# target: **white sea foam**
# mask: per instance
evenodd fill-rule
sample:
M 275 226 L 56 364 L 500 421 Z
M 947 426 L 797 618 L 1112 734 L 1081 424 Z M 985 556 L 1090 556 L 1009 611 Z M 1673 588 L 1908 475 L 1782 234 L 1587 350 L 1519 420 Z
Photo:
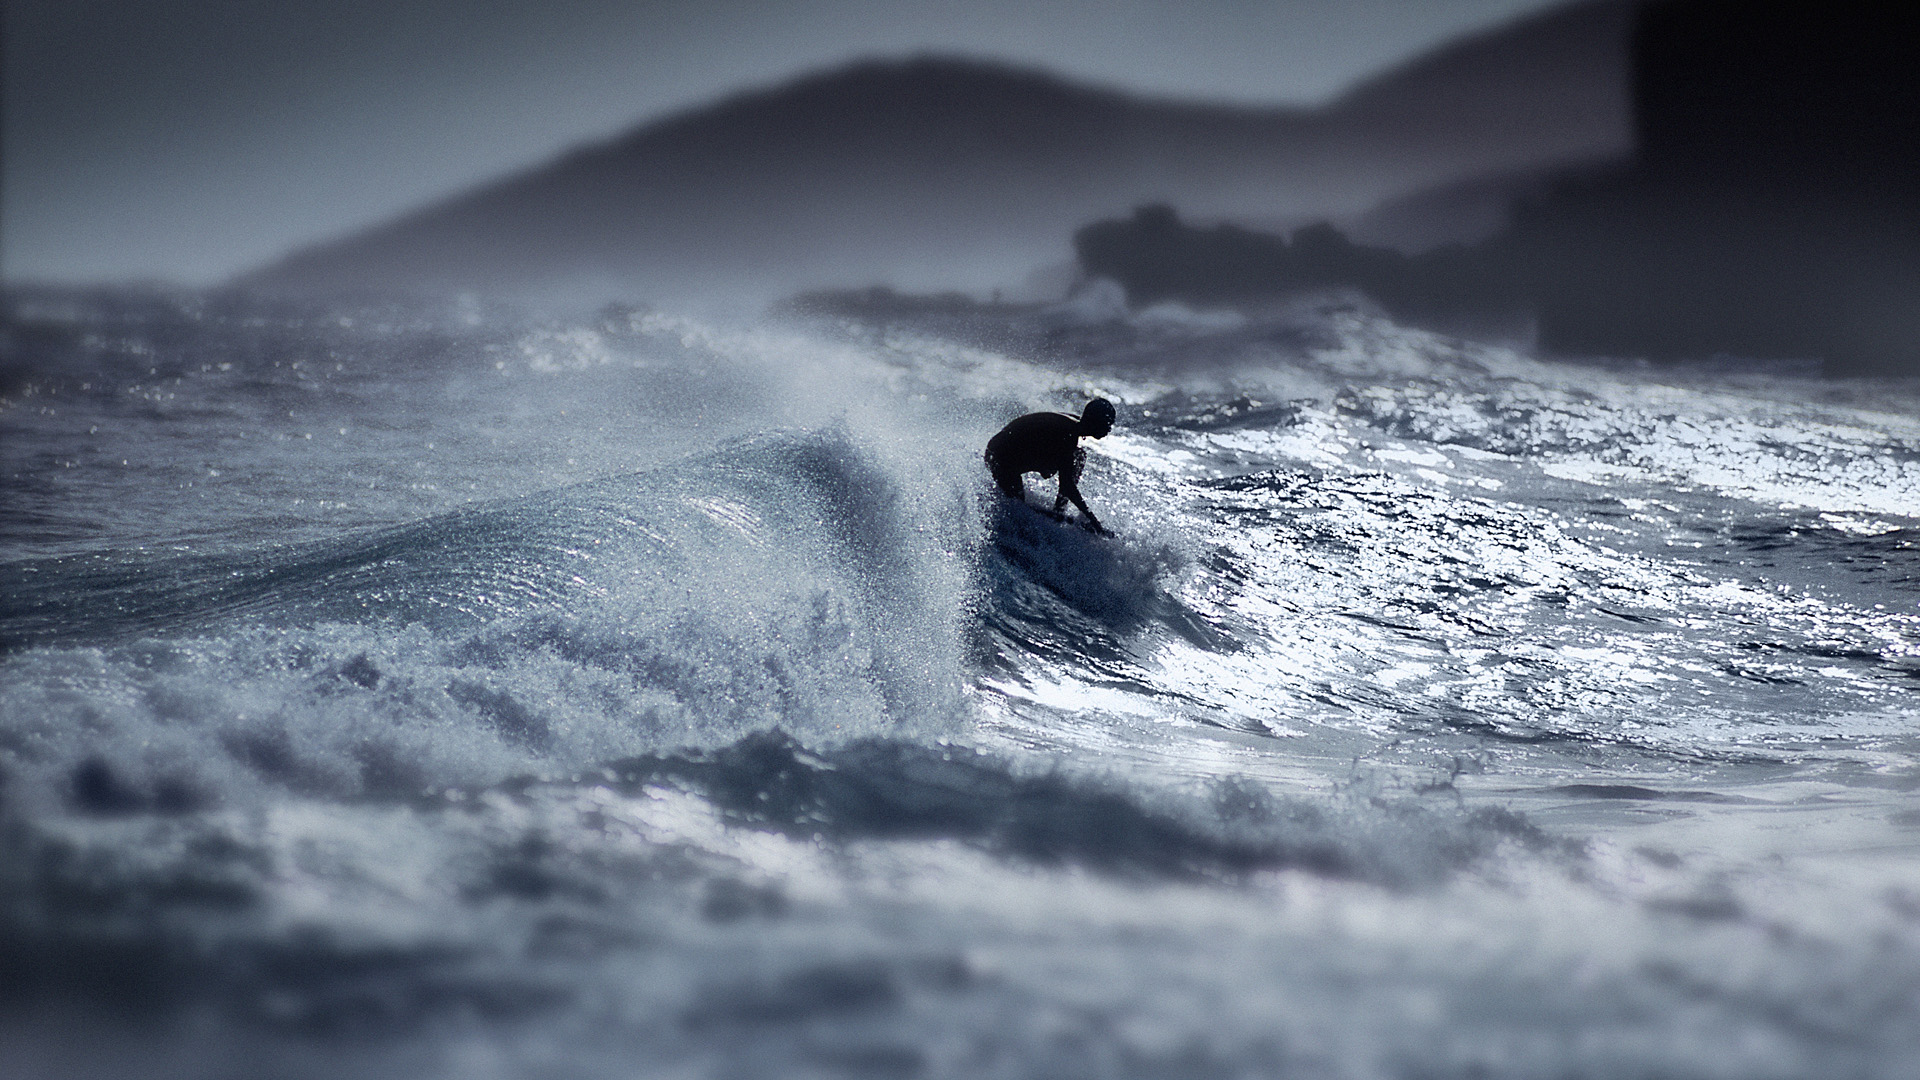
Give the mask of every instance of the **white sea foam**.
M 1416 333 L 1339 306 L 1250 321 L 1124 314 L 1091 299 L 998 324 L 727 328 L 625 309 L 571 324 L 484 311 L 282 311 L 110 296 L 35 308 L 37 353 L 0 404 L 0 643 L 0 1070 L 9 1075 L 1103 1075 L 1895 1077 L 1920 1054 L 1920 808 L 1911 685 L 1920 657 L 1913 505 L 1920 427 L 1862 390 L 1772 375 L 1716 385 L 1685 373 L 1566 367 Z M 1084 491 L 1117 537 L 1098 537 L 992 494 L 977 453 L 996 426 L 1027 408 L 1074 408 L 1096 392 L 1123 403 L 1118 431 L 1091 444 Z

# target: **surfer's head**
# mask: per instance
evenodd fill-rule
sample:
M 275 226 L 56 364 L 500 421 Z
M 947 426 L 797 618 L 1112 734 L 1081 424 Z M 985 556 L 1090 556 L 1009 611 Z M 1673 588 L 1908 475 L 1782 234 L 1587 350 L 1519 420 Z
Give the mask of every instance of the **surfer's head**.
M 1115 406 L 1106 399 L 1097 397 L 1090 400 L 1084 408 L 1080 418 L 1081 434 L 1093 438 L 1102 438 L 1112 430 L 1116 416 Z

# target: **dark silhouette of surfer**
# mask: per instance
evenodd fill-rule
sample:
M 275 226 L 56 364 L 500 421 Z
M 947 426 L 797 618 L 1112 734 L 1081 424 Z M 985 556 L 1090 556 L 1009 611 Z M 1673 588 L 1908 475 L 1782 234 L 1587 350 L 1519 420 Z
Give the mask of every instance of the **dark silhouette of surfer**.
M 1104 398 L 1090 399 L 1079 418 L 1056 412 L 1036 412 L 1019 417 L 1005 426 L 987 443 L 984 460 L 1002 494 L 1025 502 L 1024 473 L 1038 473 L 1042 478 L 1058 476 L 1058 491 L 1052 513 L 1059 517 L 1069 502 L 1079 509 L 1089 530 L 1105 535 L 1109 534 L 1086 504 L 1077 486 L 1085 464 L 1085 450 L 1078 445 L 1079 437 L 1102 438 L 1112 430 L 1116 414 L 1114 406 Z

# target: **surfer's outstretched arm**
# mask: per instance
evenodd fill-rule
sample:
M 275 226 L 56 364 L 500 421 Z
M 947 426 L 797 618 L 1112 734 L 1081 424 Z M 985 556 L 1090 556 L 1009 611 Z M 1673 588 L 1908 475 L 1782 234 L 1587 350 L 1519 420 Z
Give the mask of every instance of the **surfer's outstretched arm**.
M 1091 531 L 1104 534 L 1106 530 L 1097 517 L 1087 505 L 1078 488 L 1077 481 L 1084 464 L 1084 451 L 1077 451 L 1072 467 L 1061 471 L 1058 491 L 1054 508 L 1056 514 L 1061 513 L 1069 501 L 1080 511 Z
M 1061 514 L 1070 501 L 1084 513 L 1090 513 L 1078 491 L 1077 482 L 1084 468 L 1085 460 L 1085 450 L 1074 445 L 1067 464 L 1059 470 L 1057 493 L 1053 508 L 1056 514 Z

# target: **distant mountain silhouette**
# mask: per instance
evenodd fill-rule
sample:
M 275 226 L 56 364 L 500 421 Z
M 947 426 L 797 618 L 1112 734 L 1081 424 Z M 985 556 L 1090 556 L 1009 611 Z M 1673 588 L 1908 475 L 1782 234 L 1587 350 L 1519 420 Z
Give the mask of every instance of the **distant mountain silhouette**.
M 1374 79 L 1320 110 L 1268 109 L 1149 100 L 996 64 L 941 57 L 862 62 L 668 118 L 352 237 L 309 249 L 242 277 L 240 284 L 268 291 L 341 293 L 388 291 L 682 300 L 724 295 L 755 304 L 801 287 L 884 282 L 907 288 L 986 288 L 1067 256 L 1067 239 L 1078 225 L 1146 201 L 1175 200 L 1190 214 L 1210 219 L 1353 215 L 1386 198 L 1471 177 L 1622 155 L 1631 143 L 1625 54 L 1631 4 L 1604 0 L 1558 9 L 1455 43 Z

